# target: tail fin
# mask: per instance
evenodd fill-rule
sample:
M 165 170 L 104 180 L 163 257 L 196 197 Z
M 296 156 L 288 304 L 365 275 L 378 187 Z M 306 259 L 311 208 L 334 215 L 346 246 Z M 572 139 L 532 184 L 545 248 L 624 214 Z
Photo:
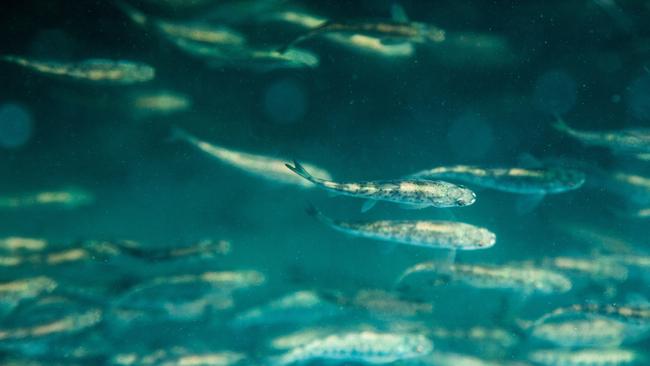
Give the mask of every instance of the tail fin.
M 145 26 L 149 19 L 145 14 L 131 5 L 124 1 L 119 0 L 115 2 L 115 5 L 131 19 L 135 23 L 141 26 Z
M 186 131 L 181 128 L 174 126 L 172 126 L 169 137 L 164 141 L 172 143 L 170 142 L 185 141 L 192 142 L 196 140 L 196 138 Z
M 295 173 L 308 180 L 313 182 L 314 181 L 314 177 L 306 171 L 302 165 L 295 160 L 293 162 L 293 166 L 289 164 L 285 164 L 285 166 Z
M 553 125 L 554 128 L 561 132 L 569 132 L 572 130 L 571 129 L 562 118 L 558 116 L 556 121 Z

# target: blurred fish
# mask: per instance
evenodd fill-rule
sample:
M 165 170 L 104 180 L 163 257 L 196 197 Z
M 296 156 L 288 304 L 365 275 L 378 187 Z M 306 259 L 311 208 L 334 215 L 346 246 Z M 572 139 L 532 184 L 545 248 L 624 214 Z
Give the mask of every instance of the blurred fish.
M 31 300 L 53 291 L 58 287 L 58 283 L 53 279 L 43 276 L 34 277 L 14 280 L 0 283 L 0 318 L 8 314 L 24 301 Z
M 475 326 L 468 328 L 456 328 L 452 329 L 438 326 L 431 327 L 427 326 L 423 334 L 435 340 L 438 339 L 448 341 L 468 342 L 468 340 L 472 343 L 492 343 L 505 348 L 509 348 L 517 345 L 518 339 L 512 333 L 500 328 L 494 327 L 487 328 L 480 326 Z
M 286 169 L 284 160 L 227 149 L 217 145 L 210 144 L 197 138 L 182 130 L 177 128 L 172 131 L 172 140 L 178 140 L 186 142 L 213 157 L 228 165 L 232 166 L 250 174 L 273 182 L 294 185 L 306 188 L 314 187 L 312 184 L 297 176 Z M 330 179 L 330 174 L 322 169 L 312 165 L 308 165 L 309 169 L 314 171 L 321 175 Z
M 615 152 L 636 155 L 650 153 L 650 129 L 639 128 L 614 131 L 585 131 L 573 129 L 566 124 L 563 120 L 559 119 L 554 125 L 557 130 L 574 138 L 585 144 L 603 147 L 607 148 Z
M 447 67 L 474 71 L 489 68 L 511 67 L 517 63 L 521 58 L 513 49 L 510 43 L 506 37 L 500 35 L 489 33 L 467 32 L 451 31 L 446 33 L 446 37 L 445 41 L 436 45 L 433 51 L 435 59 Z
M 603 349 L 585 349 L 572 351 L 572 350 L 557 349 L 541 350 L 535 351 L 529 354 L 529 360 L 541 365 L 554 366 L 606 366 L 641 365 L 645 358 L 642 354 L 636 351 L 616 348 L 605 348 Z
M 558 319 L 550 319 L 537 323 L 536 321 L 530 329 L 530 333 L 533 338 L 554 344 L 556 346 L 573 348 L 576 347 L 608 347 L 619 346 L 630 337 L 624 323 L 605 317 L 584 316 L 586 317 L 558 317 Z
M 13 236 L 11 237 L 0 238 L 0 251 L 7 253 L 20 253 L 37 252 L 41 251 L 47 247 L 48 243 L 46 240 L 38 238 L 20 237 Z
M 537 320 L 537 324 L 560 316 L 568 316 L 572 315 L 583 316 L 587 315 L 602 316 L 617 320 L 628 325 L 641 327 L 650 330 L 650 304 L 609 304 L 590 303 L 586 304 L 578 304 L 568 307 L 559 308 Z
M 34 193 L 29 193 L 15 196 L 5 197 L 0 197 L 0 209 L 15 209 L 31 208 L 45 206 L 59 207 L 73 209 L 83 206 L 93 204 L 95 199 L 93 194 L 85 190 L 77 188 L 68 188 L 63 190 L 51 191 L 46 191 Z
M 140 118 L 152 116 L 164 115 L 168 115 L 185 111 L 192 107 L 192 99 L 187 95 L 170 90 L 150 90 L 146 91 L 139 91 L 132 94 L 128 99 L 133 115 Z
M 464 250 L 488 249 L 496 243 L 496 235 L 486 229 L 459 222 L 423 220 L 391 220 L 369 221 L 342 221 L 334 220 L 322 214 L 314 206 L 308 207 L 308 213 L 327 225 L 336 230 L 355 236 L 429 248 L 438 248 Z
M 147 354 L 129 353 L 125 353 L 114 355 L 108 365 L 117 366 L 227 366 L 241 364 L 246 358 L 245 354 L 229 351 L 205 352 L 197 352 L 179 347 L 174 347 L 170 349 L 161 349 Z
M 415 275 L 424 276 L 425 282 L 435 285 L 445 284 L 451 282 L 460 282 L 476 288 L 489 289 L 502 289 L 513 290 L 529 294 L 536 293 L 545 294 L 567 293 L 572 287 L 571 281 L 560 273 L 530 266 L 514 265 L 503 265 L 499 266 L 470 264 L 452 264 L 440 262 L 424 262 L 413 266 L 404 271 L 398 279 L 397 283 L 404 286 L 406 278 L 412 281 Z
M 272 359 L 270 365 L 286 365 L 301 364 L 312 361 L 319 360 L 329 362 L 357 362 L 371 364 L 385 364 L 404 359 L 416 358 L 430 353 L 433 348 L 432 342 L 425 337 L 420 335 L 392 333 L 379 333 L 367 331 L 366 332 L 333 334 L 323 338 L 315 340 L 291 350 L 279 357 Z
M 352 299 L 339 298 L 338 303 L 342 305 L 348 305 L 363 310 L 376 317 L 396 317 L 400 318 L 407 317 L 412 317 L 424 314 L 431 314 L 433 311 L 433 305 L 430 303 L 410 301 L 404 299 L 400 299 L 396 294 L 382 290 L 376 289 L 362 289 L 357 292 Z
M 316 293 L 312 291 L 298 291 L 283 296 L 264 305 L 243 311 L 235 316 L 231 323 L 236 328 L 245 328 L 255 326 L 266 326 L 296 324 L 302 326 L 319 321 L 326 318 L 330 318 L 341 314 L 342 312 L 337 306 L 323 299 Z
M 627 279 L 628 271 L 626 267 L 611 260 L 605 257 L 597 256 L 590 258 L 556 257 L 552 258 L 548 258 L 542 261 L 544 266 L 567 272 L 579 274 L 587 276 L 591 279 L 600 280 L 612 280 L 623 281 Z
M 384 44 L 409 42 L 426 44 L 427 43 L 439 43 L 446 40 L 445 31 L 431 24 L 410 21 L 401 6 L 395 4 L 392 8 L 392 20 L 374 21 L 350 21 L 344 22 L 332 21 L 328 21 L 309 31 L 305 34 L 295 39 L 282 49 L 286 49 L 299 43 L 317 36 L 334 33 L 357 34 L 381 39 Z
M 72 80 L 82 81 L 105 84 L 124 85 L 147 82 L 153 80 L 155 76 L 155 69 L 151 66 L 143 63 L 124 60 L 117 61 L 106 59 L 90 59 L 78 62 L 65 62 L 40 60 L 32 59 L 20 56 L 8 55 L 0 57 L 0 60 L 15 64 L 35 72 L 46 75 L 55 76 Z
M 433 181 L 414 179 L 375 181 L 349 182 L 341 183 L 332 181 L 327 178 L 319 178 L 312 175 L 299 163 L 294 160 L 294 165 L 285 164 L 290 170 L 321 188 L 336 194 L 345 195 L 360 198 L 364 198 L 368 200 L 364 205 L 362 211 L 366 211 L 373 207 L 377 201 L 387 201 L 401 204 L 406 208 L 420 209 L 431 206 L 436 207 L 450 207 L 467 206 L 475 203 L 476 195 L 472 191 L 464 187 L 442 181 Z
M 444 166 L 418 172 L 408 176 L 415 179 L 449 179 L 481 187 L 490 188 L 506 192 L 524 194 L 549 194 L 560 193 L 580 188 L 585 181 L 585 174 L 576 170 L 559 168 L 544 169 L 508 168 L 484 168 L 473 166 L 458 165 L 456 166 Z
M 219 68 L 228 67 L 255 71 L 260 72 L 269 72 L 277 69 L 314 68 L 319 66 L 320 60 L 318 56 L 312 52 L 296 48 L 292 48 L 282 52 L 273 49 L 263 48 L 246 48 L 237 52 L 233 52 L 225 54 L 220 52 L 212 54 L 204 53 L 211 58 L 204 58 L 210 67 Z M 199 48 L 194 45 L 191 52 L 202 50 L 201 52 L 210 51 L 209 48 Z M 187 51 L 187 46 L 180 46 L 185 48 Z M 185 44 L 191 46 L 191 44 Z
M 501 366 L 512 365 L 511 362 L 484 360 L 475 356 L 448 352 L 434 352 L 427 356 L 415 359 L 404 361 L 397 363 L 397 366 Z

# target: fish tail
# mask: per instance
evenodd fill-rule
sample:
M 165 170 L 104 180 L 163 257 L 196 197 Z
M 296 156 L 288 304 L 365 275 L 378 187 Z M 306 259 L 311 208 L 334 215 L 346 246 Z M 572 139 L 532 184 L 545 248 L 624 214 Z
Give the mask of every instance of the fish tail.
M 563 119 L 559 116 L 558 115 L 556 121 L 553 125 L 554 128 L 561 132 L 571 132 L 571 129 Z
M 125 2 L 126 1 L 117 0 L 115 3 L 118 8 L 123 12 L 135 23 L 141 26 L 145 26 L 148 21 L 148 17 L 142 12 L 131 5 Z
M 307 172 L 303 166 L 298 162 L 295 159 L 293 162 L 294 165 L 289 164 L 285 164 L 285 166 L 295 173 L 308 180 L 312 182 L 315 182 L 316 180 L 311 174 Z
M 165 141 L 172 143 L 170 142 L 185 141 L 192 142 L 196 140 L 196 138 L 189 133 L 183 129 L 175 126 L 174 125 L 171 129 L 171 130 L 169 135 Z

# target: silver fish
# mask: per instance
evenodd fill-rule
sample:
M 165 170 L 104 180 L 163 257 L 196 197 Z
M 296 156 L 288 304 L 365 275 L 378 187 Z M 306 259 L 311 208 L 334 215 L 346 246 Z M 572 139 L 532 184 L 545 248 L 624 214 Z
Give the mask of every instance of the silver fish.
M 110 363 L 111 366 L 227 366 L 241 364 L 246 358 L 245 354 L 229 351 L 207 352 L 199 352 L 193 351 L 179 347 L 175 347 L 171 349 L 161 349 L 147 354 L 131 353 L 123 353 L 113 356 Z
M 338 194 L 367 199 L 369 200 L 363 210 L 369 209 L 377 201 L 385 201 L 399 203 L 409 208 L 438 207 L 450 207 L 467 206 L 475 203 L 476 195 L 470 189 L 447 182 L 412 179 L 379 181 L 351 182 L 340 183 L 313 176 L 299 163 L 294 160 L 294 165 L 285 164 L 290 170 L 307 180 L 326 190 Z
M 278 159 L 229 149 L 203 141 L 192 135 L 180 129 L 174 129 L 172 132 L 172 140 L 178 140 L 186 142 L 207 154 L 221 161 L 226 164 L 258 177 L 266 179 L 273 182 L 294 185 L 306 188 L 310 188 L 314 185 L 287 170 L 282 159 Z M 330 174 L 326 171 L 313 165 L 309 165 L 309 168 L 329 178 Z
M 545 341 L 561 347 L 609 347 L 621 345 L 628 338 L 626 325 L 616 320 L 605 317 L 600 317 L 586 316 L 584 317 L 564 317 L 560 319 L 555 319 L 534 324 L 530 329 L 530 333 L 533 338 Z
M 33 71 L 46 75 L 61 77 L 73 80 L 84 81 L 95 83 L 123 85 L 147 82 L 155 79 L 155 69 L 151 66 L 143 63 L 123 60 L 118 61 L 106 59 L 92 59 L 76 62 L 45 61 L 32 59 L 20 56 L 7 55 L 0 57 L 0 60 L 12 63 Z
M 632 154 L 645 154 L 650 153 L 650 129 L 639 128 L 614 131 L 585 131 L 573 129 L 560 119 L 553 125 L 556 129 L 576 139 L 585 144 L 603 147 L 607 148 L 616 152 Z
M 515 167 L 505 168 L 483 168 L 475 166 L 455 165 L 457 166 L 444 166 L 418 172 L 408 177 L 419 179 L 448 179 L 482 187 L 513 193 L 526 194 L 547 194 L 560 193 L 580 188 L 585 181 L 585 174 L 577 170 L 559 168 L 543 169 L 528 169 Z
M 592 258 L 557 257 L 552 258 L 548 258 L 543 261 L 544 266 L 554 268 L 558 270 L 574 273 L 587 276 L 591 279 L 600 280 L 610 280 L 624 281 L 628 275 L 628 271 L 625 266 L 614 262 L 605 257 L 597 256 Z
M 315 207 L 308 207 L 308 213 L 334 229 L 351 235 L 373 239 L 431 248 L 438 248 L 464 250 L 486 249 L 492 247 L 496 241 L 495 234 L 486 229 L 459 222 L 423 220 L 391 220 L 369 221 L 344 221 L 334 220 L 322 214 Z
M 0 197 L 0 208 L 9 209 L 22 209 L 38 207 L 59 207 L 69 209 L 73 209 L 94 203 L 95 199 L 93 194 L 83 189 L 71 187 L 66 189 L 37 192 L 35 193 L 28 193 L 12 196 Z
M 586 349 L 573 351 L 560 349 L 543 350 L 535 351 L 529 354 L 529 360 L 541 365 L 554 366 L 611 366 L 634 365 L 640 365 L 645 358 L 643 355 L 636 351 L 616 348 L 606 348 L 604 349 Z
M 423 356 L 431 352 L 433 348 L 432 342 L 425 337 L 420 335 L 395 333 L 380 333 L 368 331 L 337 334 L 333 334 L 323 338 L 314 340 L 291 350 L 285 354 L 272 360 L 272 366 L 299 364 L 315 360 L 347 362 L 359 362 L 371 364 L 385 364 L 401 360 Z

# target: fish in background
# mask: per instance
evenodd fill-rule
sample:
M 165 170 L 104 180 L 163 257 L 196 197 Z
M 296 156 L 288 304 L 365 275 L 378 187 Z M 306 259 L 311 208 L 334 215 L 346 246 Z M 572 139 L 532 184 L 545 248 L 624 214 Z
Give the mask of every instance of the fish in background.
M 417 264 L 404 270 L 396 282 L 400 288 L 413 288 L 419 290 L 420 286 L 409 285 L 409 283 L 423 283 L 431 285 L 442 285 L 457 282 L 476 288 L 483 289 L 511 290 L 526 294 L 559 294 L 568 292 L 572 287 L 571 280 L 560 273 L 527 265 L 503 265 L 469 264 L 437 262 L 432 261 Z
M 382 43 L 390 44 L 396 42 L 401 43 L 406 42 L 424 44 L 433 44 L 444 42 L 446 38 L 446 34 L 444 30 L 431 24 L 420 22 L 410 21 L 403 8 L 399 4 L 394 4 L 391 8 L 391 19 L 381 20 L 374 20 L 328 21 L 310 30 L 295 39 L 282 48 L 281 51 L 289 48 L 306 40 L 319 36 L 333 33 L 358 34 L 381 39 Z
M 472 355 L 449 352 L 434 351 L 429 355 L 420 358 L 398 362 L 395 366 L 518 366 L 516 365 L 526 366 L 515 361 L 495 360 L 486 360 Z
M 35 238 L 15 236 L 9 236 L 11 237 L 0 238 L 0 252 L 8 254 L 17 254 L 39 252 L 47 248 L 49 243 L 44 239 L 39 238 Z
M 615 348 L 605 348 L 601 349 L 583 349 L 579 350 L 553 349 L 539 350 L 531 352 L 528 356 L 529 360 L 539 365 L 552 366 L 612 366 L 635 365 L 642 365 L 644 361 L 648 358 L 640 352 L 632 350 Z
M 326 178 L 314 176 L 302 165 L 294 160 L 294 165 L 286 164 L 286 167 L 301 177 L 319 187 L 335 194 L 368 199 L 362 208 L 362 212 L 368 211 L 379 201 L 386 201 L 401 204 L 402 208 L 413 209 L 418 209 L 432 206 L 441 208 L 465 206 L 473 204 L 476 199 L 475 193 L 467 188 L 443 181 L 433 181 L 418 179 L 412 179 L 348 182 L 339 183 Z
M 334 229 L 353 236 L 436 249 L 469 250 L 489 249 L 496 243 L 496 235 L 488 230 L 468 224 L 459 222 L 424 220 L 387 220 L 341 221 L 332 219 L 322 214 L 315 207 L 311 206 L 306 211 L 315 218 Z
M 578 130 L 571 127 L 561 118 L 553 126 L 559 131 L 567 135 L 576 139 L 584 144 L 607 148 L 616 153 L 643 157 L 650 152 L 650 129 L 646 128 L 634 128 L 612 131 L 588 131 Z
M 271 48 L 249 48 L 236 53 L 224 54 L 219 51 L 211 54 L 209 49 L 193 47 L 190 45 L 183 45 L 185 49 L 192 53 L 203 53 L 204 50 L 208 52 L 203 55 L 210 56 L 204 59 L 209 67 L 216 68 L 232 68 L 249 70 L 257 72 L 268 72 L 279 69 L 291 69 L 314 68 L 318 67 L 320 63 L 319 57 L 312 52 L 296 48 L 289 49 L 283 53 Z M 185 48 L 188 46 L 192 49 Z
M 188 95 L 171 90 L 163 89 L 157 90 L 142 90 L 133 93 L 127 97 L 127 101 L 132 111 L 131 115 L 137 118 L 144 118 L 154 116 L 165 116 L 189 110 L 192 106 L 192 99 Z
M 53 207 L 69 209 L 75 209 L 84 206 L 90 205 L 94 203 L 95 199 L 94 195 L 90 192 L 80 188 L 71 187 L 65 189 L 22 194 L 22 195 L 0 197 L 0 209 L 24 209 L 42 207 Z
M 283 355 L 271 359 L 269 364 L 274 366 L 295 365 L 318 360 L 328 362 L 357 362 L 371 364 L 388 364 L 399 360 L 415 358 L 429 354 L 433 349 L 433 345 L 431 341 L 422 335 L 395 333 L 364 331 L 362 332 L 334 333 L 323 338 L 317 339 L 292 349 Z
M 33 277 L 23 278 L 0 282 L 0 319 L 4 318 L 20 305 L 25 302 L 32 300 L 44 295 L 51 293 L 59 287 L 59 283 L 53 279 L 45 276 L 37 276 Z
M 254 176 L 276 183 L 286 184 L 306 188 L 312 188 L 314 185 L 290 172 L 285 166 L 284 160 L 261 155 L 257 155 L 229 149 L 203 141 L 181 129 L 176 128 L 172 130 L 172 141 L 181 141 L 186 142 L 212 157 L 230 166 L 234 167 Z M 330 174 L 325 170 L 310 164 L 306 164 L 310 169 L 320 175 L 331 179 Z
M 166 349 L 161 349 L 148 353 L 121 353 L 113 356 L 107 365 L 112 366 L 222 366 L 241 365 L 245 364 L 247 357 L 245 354 L 231 351 L 221 351 L 199 352 L 177 346 Z
M 612 347 L 619 346 L 632 337 L 631 333 L 623 323 L 614 319 L 584 315 L 576 315 L 574 316 L 560 316 L 537 322 L 525 323 L 524 327 L 533 339 L 553 344 L 560 347 L 574 348 L 579 347 Z
M 32 58 L 13 55 L 0 56 L 0 60 L 17 65 L 40 74 L 76 81 L 82 81 L 95 84 L 118 85 L 126 85 L 149 82 L 155 78 L 155 69 L 151 66 L 144 63 L 125 60 L 95 59 L 91 59 L 75 62 L 70 62 L 32 59 Z
M 609 280 L 620 281 L 625 281 L 628 277 L 628 270 L 626 266 L 616 262 L 604 256 L 597 256 L 581 258 L 579 257 L 553 257 L 545 258 L 541 261 L 542 267 L 550 268 L 571 274 L 581 276 L 594 281 L 605 281 Z

